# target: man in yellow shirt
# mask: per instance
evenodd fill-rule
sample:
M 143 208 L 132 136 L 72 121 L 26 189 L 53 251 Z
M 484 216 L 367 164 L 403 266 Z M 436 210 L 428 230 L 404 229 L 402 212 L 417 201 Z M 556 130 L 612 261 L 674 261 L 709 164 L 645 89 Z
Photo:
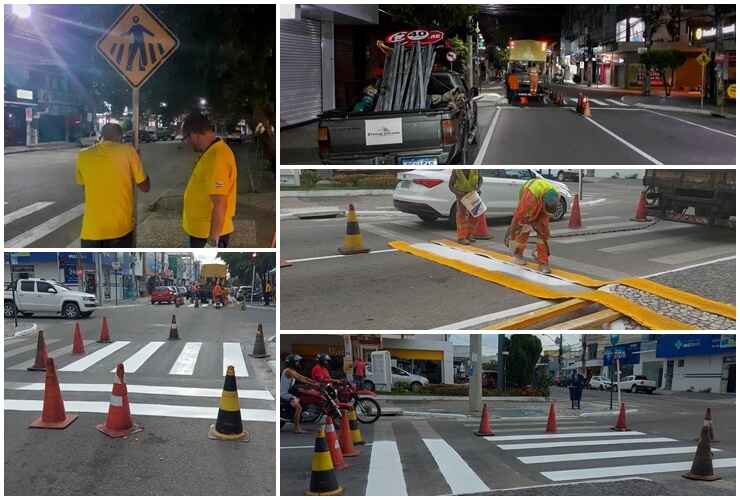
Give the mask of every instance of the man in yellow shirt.
M 184 194 L 183 211 L 183 228 L 187 236 L 186 246 L 193 248 L 227 247 L 230 236 L 234 229 L 233 218 L 235 214 L 237 171 L 235 159 L 232 151 L 212 130 L 208 118 L 197 112 L 187 116 L 182 124 L 183 142 L 201 155 L 197 160 Z
M 122 143 L 123 130 L 118 124 L 106 123 L 101 130 L 103 141 L 80 151 L 77 158 L 76 183 L 84 187 L 85 207 L 80 238 L 82 248 L 132 248 L 134 244 L 134 210 L 133 183 L 135 182 L 142 192 L 148 192 L 150 188 L 150 180 L 143 168 L 138 152 L 130 145 Z

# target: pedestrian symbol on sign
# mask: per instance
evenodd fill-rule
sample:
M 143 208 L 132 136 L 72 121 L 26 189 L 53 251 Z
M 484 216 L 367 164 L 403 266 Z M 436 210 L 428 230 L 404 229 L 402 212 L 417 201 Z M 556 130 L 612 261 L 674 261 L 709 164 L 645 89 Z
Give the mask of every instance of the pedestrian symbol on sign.
M 139 71 L 144 71 L 147 64 L 146 45 L 145 47 L 144 35 L 147 34 L 153 37 L 155 34 L 143 26 L 139 24 L 140 20 L 139 16 L 133 16 L 132 20 L 133 24 L 129 30 L 121 35 L 124 36 L 132 35 L 134 42 L 129 46 L 128 60 L 126 64 L 126 71 L 132 71 L 132 63 L 137 52 L 139 52 Z

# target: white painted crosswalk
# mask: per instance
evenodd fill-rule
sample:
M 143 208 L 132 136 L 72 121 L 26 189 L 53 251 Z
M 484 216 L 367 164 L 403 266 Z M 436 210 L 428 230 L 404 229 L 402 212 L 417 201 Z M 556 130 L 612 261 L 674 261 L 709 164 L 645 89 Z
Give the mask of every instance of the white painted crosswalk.
M 602 108 L 606 108 L 623 109 L 627 108 L 632 109 L 641 109 L 616 99 L 604 98 L 598 98 L 598 99 L 589 97 L 589 102 L 591 107 Z M 564 101 L 571 103 L 575 107 L 578 103 L 578 96 L 572 97 L 564 98 Z
M 24 229 L 18 236 L 5 241 L 5 248 L 25 248 L 33 244 L 42 238 L 80 217 L 84 214 L 84 202 L 60 214 L 54 211 L 54 203 L 50 202 L 37 202 L 9 213 L 5 217 L 5 225 L 15 222 L 34 213 L 47 209 L 50 215 L 56 214 L 37 226 Z M 6 227 L 6 234 L 10 231 Z

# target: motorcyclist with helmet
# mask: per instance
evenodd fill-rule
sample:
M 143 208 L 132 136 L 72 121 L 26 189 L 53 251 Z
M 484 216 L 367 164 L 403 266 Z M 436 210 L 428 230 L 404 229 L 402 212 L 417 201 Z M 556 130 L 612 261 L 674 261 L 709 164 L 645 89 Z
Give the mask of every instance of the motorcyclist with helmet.
M 311 378 L 316 382 L 324 384 L 330 384 L 334 383 L 339 384 L 343 384 L 344 382 L 338 379 L 332 379 L 329 372 L 328 367 L 331 360 L 330 355 L 323 353 L 319 353 L 316 357 L 316 364 L 311 371 Z
M 280 382 L 280 398 L 293 407 L 294 411 L 294 433 L 299 434 L 308 434 L 308 432 L 300 427 L 300 422 L 302 410 L 299 399 L 295 394 L 295 386 L 296 382 L 316 386 L 315 382 L 308 378 L 300 374 L 297 370 L 302 369 L 304 361 L 300 355 L 292 354 L 286 357 L 285 361 L 286 367 L 281 375 Z

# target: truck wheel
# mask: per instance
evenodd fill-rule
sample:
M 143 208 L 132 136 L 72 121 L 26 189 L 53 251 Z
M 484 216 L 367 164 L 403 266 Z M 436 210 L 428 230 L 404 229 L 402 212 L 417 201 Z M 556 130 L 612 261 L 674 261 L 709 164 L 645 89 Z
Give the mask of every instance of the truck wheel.
M 631 388 L 631 392 L 633 393 L 637 393 L 638 392 L 636 384 L 635 386 L 634 384 Z
M 62 314 L 65 318 L 70 319 L 77 319 L 80 314 L 79 307 L 74 303 L 67 303 L 63 305 Z
M 564 182 L 565 180 L 565 174 L 563 171 L 559 171 L 557 175 L 557 180 L 561 182 Z
M 5 302 L 4 311 L 4 316 L 7 318 L 11 318 L 15 316 L 15 307 L 13 303 L 11 302 Z
M 561 198 L 556 213 L 549 219 L 554 222 L 555 222 L 559 221 L 563 219 L 566 212 L 566 203 L 563 198 Z

